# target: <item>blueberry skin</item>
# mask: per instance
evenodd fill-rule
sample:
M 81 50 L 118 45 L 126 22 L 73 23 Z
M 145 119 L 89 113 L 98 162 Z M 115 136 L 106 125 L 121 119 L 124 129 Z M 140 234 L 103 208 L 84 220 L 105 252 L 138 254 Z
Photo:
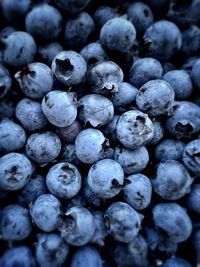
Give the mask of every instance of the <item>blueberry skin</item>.
M 115 202 L 105 211 L 104 218 L 104 222 L 107 230 L 110 235 L 117 241 L 124 243 L 128 243 L 130 242 L 137 236 L 140 229 L 141 223 L 143 216 L 138 213 L 129 205 L 123 202 Z
M 189 26 L 189 27 L 182 31 L 182 43 L 181 52 L 188 57 L 196 54 L 199 49 L 200 43 L 200 29 L 199 27 L 195 25 L 194 25 Z
M 122 83 L 124 76 L 122 69 L 115 63 L 111 61 L 107 61 L 103 62 L 100 62 L 91 67 L 89 71 L 88 70 L 87 80 L 90 86 L 93 93 L 97 93 L 102 94 L 104 95 L 113 93 L 118 92 L 118 88 L 121 83 Z
M 61 235 L 68 244 L 75 246 L 83 246 L 87 244 L 91 240 L 93 236 L 95 231 L 95 227 L 94 220 L 92 215 L 88 209 L 81 207 L 75 206 L 66 211 L 65 215 L 64 213 L 64 218 L 62 224 L 59 228 L 60 232 L 61 230 Z
M 61 156 L 62 161 L 70 163 L 78 167 L 81 163 L 78 158 L 76 154 L 75 145 L 76 144 L 65 144 L 62 146 L 63 152 Z
M 145 32 L 143 38 L 144 44 L 146 51 L 146 55 L 153 57 L 163 62 L 168 60 L 173 56 L 180 50 L 182 43 L 182 38 L 181 33 L 178 27 L 173 23 L 169 21 L 165 20 L 160 20 L 151 25 Z
M 92 128 L 88 128 L 80 132 L 77 137 L 75 141 L 76 154 L 79 160 L 86 164 L 92 164 L 99 160 L 103 158 L 104 150 L 104 148 L 106 144 L 106 140 L 104 136 L 101 131 Z
M 100 6 L 95 12 L 94 15 L 94 19 L 96 23 L 96 25 L 100 28 L 102 28 L 105 23 L 110 20 L 114 18 L 119 16 L 117 12 L 114 8 L 113 8 L 109 6 L 104 5 Z
M 131 266 L 138 267 L 144 267 L 149 266 L 148 261 L 148 246 L 146 241 L 141 235 L 137 235 L 131 242 L 127 244 L 117 243 L 117 244 L 112 251 L 112 257 L 114 261 L 118 264 L 123 267 L 133 267 Z
M 159 161 L 163 162 L 167 160 L 174 160 L 181 161 L 184 148 L 185 144 L 178 140 L 170 139 L 166 139 L 156 146 L 155 151 L 155 158 Z
M 199 56 L 191 56 L 193 57 L 188 57 L 185 61 L 182 66 L 182 69 L 186 70 L 190 75 L 193 67 L 197 62 L 198 60 L 199 62 L 200 58 Z
M 59 0 L 57 1 L 56 2 L 57 6 L 62 10 L 67 11 L 69 13 L 73 14 L 78 13 L 84 9 L 86 8 L 90 1 L 91 0 L 69 0 L 67 1 L 63 0 Z
M 45 3 L 44 3 L 34 7 L 27 15 L 25 21 L 25 25 L 27 33 L 28 32 L 33 36 L 37 38 L 48 40 L 50 40 L 56 38 L 60 33 L 62 29 L 62 17 L 60 13 L 57 9 L 52 6 Z
M 187 169 L 193 173 L 194 175 L 199 176 L 200 174 L 200 161 L 199 157 L 200 147 L 200 139 L 196 139 L 192 141 L 185 145 L 182 157 L 182 160 Z
M 16 31 L 11 34 L 6 38 L 2 39 L 2 43 L 3 42 L 5 46 L 4 53 L 4 62 L 11 67 L 16 68 L 18 68 L 30 63 L 33 62 L 36 54 L 36 44 L 32 36 L 28 33 L 21 31 Z
M 38 234 L 38 240 L 36 246 L 36 259 L 40 267 L 62 267 L 69 253 L 69 248 L 68 244 L 66 244 L 59 234 L 53 233 L 46 233 L 42 234 Z
M 87 13 L 85 12 L 81 12 L 74 17 L 70 18 L 66 21 L 64 35 L 65 44 L 66 44 L 68 48 L 73 49 L 79 49 L 86 45 L 89 37 L 91 36 L 95 29 L 95 26 L 93 18 Z
M 136 210 L 140 210 L 144 209 L 149 206 L 150 202 L 151 202 L 152 190 L 152 186 L 151 182 L 149 178 L 142 174 L 137 173 L 137 174 L 129 176 L 125 179 L 125 184 L 122 191 L 123 196 L 126 202 Z
M 54 160 L 59 154 L 61 150 L 61 144 L 60 140 L 57 135 L 51 132 L 45 132 L 43 133 L 35 133 L 30 136 L 27 140 L 26 147 L 25 146 L 26 151 L 26 155 L 31 159 L 39 164 L 45 164 L 50 162 Z
M 194 65 L 192 69 L 191 75 L 193 83 L 194 83 L 195 87 L 199 90 L 200 90 L 200 77 L 199 79 L 200 71 L 200 60 L 198 60 Z
M 133 45 L 136 38 L 136 32 L 135 28 L 131 22 L 126 19 L 121 17 L 122 18 L 115 18 L 111 19 L 105 23 L 101 29 L 100 34 L 100 38 L 101 44 L 110 50 L 116 51 L 118 52 L 125 53 L 129 51 Z
M 153 137 L 154 133 L 153 123 L 152 122 L 149 118 L 147 114 L 145 114 L 140 111 L 136 110 L 131 110 L 133 111 L 128 111 L 122 114 L 119 119 L 117 123 L 116 131 L 117 139 L 126 147 L 132 149 L 145 145 L 149 143 Z
M 174 90 L 175 94 L 175 99 L 178 100 L 182 100 L 186 99 L 192 94 L 193 88 L 192 82 L 189 74 L 184 70 L 174 70 L 167 72 L 163 77 L 163 79 L 171 85 Z
M 24 206 L 28 206 L 31 204 L 40 196 L 47 193 L 46 183 L 45 182 L 45 178 L 42 176 L 37 174 L 33 174 L 28 182 L 23 188 L 19 194 L 18 196 L 18 200 L 20 204 Z
M 130 84 L 131 83 L 123 82 L 118 86 L 118 92 L 114 93 L 112 96 L 112 102 L 114 106 L 116 112 L 121 113 L 123 113 L 135 102 L 137 93 L 138 93 L 138 89 Z
M 200 262 L 200 230 L 196 230 L 198 231 L 195 231 L 192 237 L 192 241 L 195 252 L 196 260 L 199 264 Z
M 30 248 L 26 246 L 15 246 L 15 247 L 8 249 L 3 255 L 0 260 L 0 265 L 6 267 L 22 266 L 31 267 L 37 267 L 35 259 Z
M 155 145 L 157 144 L 163 139 L 165 132 L 163 125 L 159 120 L 155 119 L 151 122 L 153 122 L 154 132 L 153 138 L 152 139 L 150 143 L 150 145 Z
M 96 211 L 96 210 L 92 212 L 93 217 L 95 225 L 95 232 L 91 241 L 89 241 L 93 244 L 94 244 L 101 246 L 99 247 L 104 246 L 104 241 L 107 235 L 106 226 L 105 228 L 104 221 L 104 213 L 100 211 Z
M 168 160 L 166 161 L 158 164 L 156 168 L 156 173 L 154 178 L 152 181 L 153 187 L 155 191 L 158 195 L 164 199 L 171 200 L 176 200 L 181 198 L 185 195 L 190 192 L 191 186 L 193 180 L 184 165 L 177 161 L 173 160 Z
M 67 163 L 59 163 L 55 165 L 51 168 L 47 174 L 46 181 L 47 186 L 50 192 L 59 198 L 66 199 L 70 199 L 77 195 L 81 187 L 82 182 L 81 177 L 81 176 L 78 170 L 75 166 L 71 164 L 66 162 Z
M 73 255 L 71 260 L 70 267 L 104 267 L 103 262 L 99 253 L 95 247 L 91 246 L 83 246 L 85 247 L 80 247 Z
M 6 26 L 8 27 L 4 27 L 0 32 L 0 39 L 5 38 L 6 38 L 12 33 L 16 31 L 16 29 L 15 28 L 11 26 Z
M 85 60 L 88 65 L 90 66 L 99 62 L 101 62 L 108 61 L 108 57 L 104 49 L 101 44 L 97 42 L 93 42 L 85 46 L 81 49 L 80 54 Z
M 14 117 L 15 111 L 15 107 L 16 105 L 14 99 L 10 97 L 5 97 L 2 99 L 0 99 L 0 118 L 3 119 L 7 118 L 12 119 Z
M 147 82 L 151 80 L 157 79 L 161 79 L 163 74 L 163 68 L 160 62 L 153 58 L 147 57 L 145 58 L 141 58 L 137 59 L 134 61 L 129 73 L 129 79 L 131 84 L 136 87 L 139 88 Z
M 61 214 L 61 204 L 60 202 L 54 195 L 50 194 L 43 194 L 37 198 L 33 204 L 30 208 L 30 212 L 32 219 L 39 229 L 45 232 L 51 232 L 55 230 L 59 227 L 61 220 L 60 216 Z
M 117 195 L 121 190 L 124 180 L 124 173 L 122 168 L 120 164 L 115 161 L 111 159 L 102 159 L 104 160 L 99 160 L 97 163 L 93 164 L 88 173 L 88 184 L 92 192 L 98 197 L 104 199 L 108 199 L 113 197 Z
M 9 153 L 0 158 L 0 188 L 3 190 L 11 191 L 15 191 L 20 189 L 23 188 L 30 178 L 30 177 L 32 173 L 32 167 L 31 163 L 26 156 L 23 155 L 18 153 Z
M 66 127 L 57 128 L 56 132 L 61 139 L 66 142 L 70 143 L 74 143 L 75 140 L 78 134 L 82 131 L 82 127 L 80 123 L 78 122 L 80 121 L 75 120 L 73 123 Z
M 12 204 L 7 206 L 2 210 L 0 228 L 1 235 L 3 240 L 12 241 L 19 241 L 27 238 L 30 234 L 32 230 L 32 227 L 28 209 L 25 208 L 17 204 Z
M 194 184 L 191 189 L 190 194 L 189 193 L 186 199 L 186 205 L 188 209 L 199 214 L 200 214 L 200 185 L 198 184 Z
M 17 118 L 25 129 L 28 131 L 32 131 L 39 130 L 45 128 L 46 124 L 47 124 L 47 120 L 43 113 L 41 105 L 41 103 L 28 98 L 24 98 L 19 102 L 18 103 L 16 107 L 15 114 Z
M 148 151 L 144 146 L 140 146 L 140 147 L 134 149 L 130 149 L 123 147 L 116 147 L 115 150 L 114 155 L 114 159 L 120 164 L 123 169 L 125 174 L 132 174 L 137 173 L 145 169 L 147 165 L 149 162 L 149 155 Z
M 197 105 L 191 102 L 187 101 L 177 101 L 174 106 L 174 111 L 173 115 L 166 120 L 164 125 L 170 134 L 172 136 L 173 136 L 178 139 L 181 138 L 189 138 L 200 131 L 200 107 Z
M 40 99 L 46 94 L 50 91 L 52 90 L 53 84 L 53 75 L 51 69 L 46 65 L 42 63 L 36 62 L 32 63 L 25 67 L 20 71 L 15 74 L 15 78 L 18 82 L 21 89 L 24 94 L 29 97 L 35 99 Z
M 11 76 L 9 72 L 4 65 L 0 63 L 0 99 L 4 97 L 8 92 L 10 89 L 12 84 L 12 80 Z
M 83 178 L 82 194 L 85 200 L 91 205 L 96 207 L 100 207 L 101 206 L 103 202 L 102 199 L 98 198 L 91 190 L 88 184 L 87 178 L 85 178 L 84 180 Z
M 78 53 L 74 51 L 62 51 L 56 55 L 52 62 L 52 70 L 58 81 L 62 83 L 66 86 L 71 86 L 79 84 L 84 80 L 86 73 L 87 69 L 87 65 L 83 57 Z
M 39 46 L 38 49 L 38 53 L 41 59 L 49 65 L 51 66 L 51 64 L 56 55 L 62 51 L 63 51 L 63 48 L 60 43 L 56 42 L 50 42 L 52 43 L 48 43 L 42 46 Z
M 153 24 L 154 20 L 154 16 L 149 6 L 141 2 L 134 2 L 136 3 L 132 3 L 128 6 L 127 13 L 128 19 L 132 22 L 138 34 L 143 32 Z
M 8 119 L 3 119 L 0 123 L 0 152 L 3 153 L 7 153 L 21 149 L 25 144 L 26 140 L 26 134 L 23 128 L 19 125 L 12 121 Z
M 165 267 L 192 267 L 192 266 L 189 262 L 182 258 L 176 256 L 172 258 L 166 260 L 162 266 Z
M 114 107 L 111 101 L 107 98 L 101 95 L 97 94 L 88 94 L 90 95 L 86 95 L 79 100 L 80 105 L 79 118 L 85 123 L 89 122 L 93 127 L 97 127 L 105 125 L 112 120 L 112 119 L 114 115 Z
M 152 116 L 167 115 L 171 115 L 173 112 L 173 107 L 174 103 L 175 95 L 174 91 L 170 84 L 162 80 L 158 79 L 154 80 L 151 80 L 146 83 L 140 88 L 136 98 L 136 103 L 139 109 L 143 112 L 147 113 L 147 114 Z
M 186 212 L 179 204 L 175 203 L 159 203 L 152 209 L 153 219 L 154 224 L 156 229 L 158 232 L 169 240 L 175 243 L 183 242 L 189 238 L 191 234 L 192 230 L 192 223 L 187 213 Z
M 117 139 L 116 135 L 116 131 L 117 123 L 120 117 L 120 116 L 115 114 L 110 122 L 106 124 L 104 128 L 103 127 L 102 131 L 107 138 L 115 143 L 116 143 Z

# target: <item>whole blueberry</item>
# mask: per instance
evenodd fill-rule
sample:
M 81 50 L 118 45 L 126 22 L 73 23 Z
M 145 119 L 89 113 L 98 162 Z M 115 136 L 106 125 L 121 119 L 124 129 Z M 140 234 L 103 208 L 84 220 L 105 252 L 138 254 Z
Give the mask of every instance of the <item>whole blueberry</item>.
M 21 89 L 24 94 L 31 98 L 36 99 L 40 99 L 46 94 L 50 91 L 52 90 L 53 84 L 53 77 L 51 69 L 46 65 L 42 63 L 36 62 L 30 64 L 22 69 L 22 71 L 16 72 L 15 77 L 18 82 Z
M 188 209 L 197 213 L 200 214 L 200 185 L 198 184 L 194 184 L 191 189 L 191 190 L 186 199 L 186 205 Z
M 7 94 L 11 87 L 12 83 L 12 81 L 11 76 L 9 72 L 4 65 L 0 63 L 0 98 L 2 98 Z
M 165 267 L 192 267 L 192 266 L 189 262 L 182 258 L 176 256 L 172 258 L 166 260 L 162 266 Z
M 77 195 L 81 187 L 82 179 L 81 181 L 81 176 L 77 168 L 73 165 L 69 163 L 65 162 L 63 163 L 59 163 L 55 165 L 48 171 L 46 179 L 47 186 L 50 192 L 56 196 L 60 198 L 66 199 L 70 199 Z
M 41 59 L 49 65 L 51 66 L 51 64 L 56 55 L 62 51 L 63 51 L 63 48 L 60 43 L 56 42 L 50 42 L 52 43 L 48 43 L 44 45 L 38 47 L 38 53 Z
M 57 79 L 66 86 L 71 86 L 79 84 L 84 80 L 86 73 L 87 69 L 87 65 L 83 57 L 78 53 L 74 51 L 62 51 L 56 55 L 52 62 L 52 70 Z
M 48 40 L 56 38 L 58 36 L 62 29 L 62 17 L 59 11 L 54 7 L 45 3 L 44 3 L 34 7 L 27 15 L 25 21 L 25 25 L 27 33 L 28 32 L 33 36 L 37 38 Z
M 121 115 L 117 123 L 116 133 L 117 135 L 117 139 L 126 147 L 132 149 L 145 145 L 149 143 L 153 137 L 154 133 L 153 123 L 152 122 L 149 118 L 147 114 L 142 113 L 141 111 L 136 110 L 132 110 L 126 112 Z
M 75 246 L 83 246 L 87 244 L 92 238 L 94 234 L 95 230 L 95 225 L 94 220 L 92 215 L 88 209 L 81 207 L 75 206 L 66 211 L 66 212 L 63 217 L 63 220 L 61 225 L 59 228 L 60 232 L 61 230 L 61 235 L 68 244 Z
M 194 84 L 197 89 L 200 90 L 200 77 L 199 79 L 200 71 L 200 60 L 199 60 L 193 65 L 192 69 L 191 76 Z
M 94 15 L 94 19 L 98 27 L 99 26 L 101 29 L 102 27 L 105 23 L 111 19 L 112 19 L 119 16 L 116 9 L 113 8 L 109 6 L 105 5 L 101 5 L 95 12 Z
M 80 106 L 79 118 L 85 123 L 89 122 L 93 127 L 97 127 L 105 125 L 112 120 L 112 119 L 114 115 L 114 107 L 111 101 L 107 98 L 101 95 L 97 94 L 88 94 L 90 95 L 86 95 L 79 100 Z
M 139 88 L 147 82 L 151 80 L 157 79 L 161 79 L 163 74 L 163 68 L 160 62 L 157 60 L 153 58 L 147 57 L 143 58 L 136 59 L 135 61 L 134 61 L 129 73 L 129 78 L 132 85 L 138 88 Z
M 61 219 L 60 217 L 61 213 L 61 204 L 60 202 L 54 195 L 50 194 L 44 194 L 40 196 L 39 196 L 31 206 L 30 211 L 30 212 L 32 219 L 39 229 L 45 232 L 51 232 L 55 230 L 59 227 Z
M 5 46 L 4 53 L 4 62 L 11 67 L 16 68 L 18 68 L 30 63 L 34 60 L 36 53 L 36 44 L 32 36 L 28 33 L 21 31 L 16 31 L 11 34 L 6 38 L 2 39 L 2 43 L 3 42 Z
M 12 204 L 7 206 L 2 210 L 0 228 L 1 235 L 3 240 L 12 241 L 19 241 L 27 238 L 30 234 L 32 230 L 32 227 L 28 209 L 25 208 L 17 204 Z
M 124 180 L 124 173 L 122 168 L 120 164 L 115 161 L 111 159 L 102 159 L 104 160 L 99 160 L 97 163 L 93 164 L 89 171 L 88 176 L 88 184 L 92 192 L 98 197 L 104 199 L 108 199 L 113 197 L 117 195 L 121 190 Z
M 61 10 L 67 11 L 67 12 L 72 14 L 77 13 L 78 13 L 84 9 L 86 8 L 90 1 L 91 0 L 69 0 L 67 1 L 63 0 L 60 0 L 56 1 L 56 3 Z
M 22 148 L 25 144 L 26 140 L 26 134 L 23 128 L 19 125 L 12 121 L 8 119 L 3 119 L 0 123 L 0 152 L 5 153 L 6 153 L 18 150 Z
M 82 131 L 82 127 L 80 123 L 78 122 L 80 121 L 75 120 L 73 123 L 66 127 L 57 128 L 57 131 L 56 131 L 60 138 L 64 141 L 69 143 L 73 143 L 75 140 L 78 134 Z
M 92 212 L 95 225 L 95 232 L 91 241 L 90 242 L 94 244 L 96 244 L 100 246 L 104 246 L 104 241 L 107 235 L 107 231 L 105 226 L 104 223 L 104 213 L 100 211 L 95 211 L 97 210 L 93 211 Z
M 154 80 L 149 81 L 142 86 L 139 91 L 136 98 L 136 103 L 139 109 L 149 115 L 153 116 L 166 115 L 170 115 L 173 113 L 173 109 L 175 94 L 173 89 L 170 84 L 162 80 L 158 79 Z
M 137 173 L 137 174 L 129 176 L 125 179 L 125 184 L 122 191 L 125 201 L 134 208 L 134 209 L 139 210 L 145 209 L 149 205 L 151 201 L 152 191 L 152 186 L 151 182 L 149 178 L 142 174 Z
M 69 93 L 62 91 L 61 91 L 55 90 L 57 91 L 52 91 L 45 95 L 42 101 L 42 109 L 46 117 L 49 121 L 52 124 L 58 127 L 66 127 L 70 125 L 75 121 L 77 114 L 77 105 L 76 94 L 72 92 L 73 93 Z
M 143 216 L 136 212 L 132 207 L 127 204 L 123 202 L 114 202 L 105 212 L 104 217 L 104 221 L 106 228 L 108 232 L 114 239 L 123 243 L 128 243 L 132 241 L 138 234 Z
M 30 136 L 27 140 L 26 147 L 26 155 L 31 159 L 36 162 L 40 164 L 43 164 L 48 163 L 55 159 L 59 154 L 61 150 L 61 144 L 60 140 L 57 135 L 52 132 L 46 132 L 42 133 L 35 133 Z
M 68 255 L 69 251 L 68 243 L 67 245 L 58 233 L 44 233 L 38 235 L 38 238 L 36 246 L 36 259 L 40 267 L 62 267 Z
M 31 163 L 26 156 L 23 155 L 18 153 L 8 153 L 0 158 L 0 187 L 2 190 L 15 191 L 20 189 L 23 188 L 30 178 L 30 177 L 32 173 L 32 167 Z
M 155 145 L 159 143 L 163 138 L 165 133 L 164 127 L 162 123 L 162 122 L 157 119 L 153 119 L 153 120 L 154 134 L 152 140 L 151 139 L 150 145 Z
M 121 17 L 122 18 L 115 18 L 111 19 L 105 23 L 101 29 L 100 34 L 100 40 L 103 46 L 104 46 L 110 50 L 113 50 L 119 52 L 124 53 L 129 51 L 133 45 L 136 38 L 136 32 L 135 28 L 131 22 L 126 19 Z

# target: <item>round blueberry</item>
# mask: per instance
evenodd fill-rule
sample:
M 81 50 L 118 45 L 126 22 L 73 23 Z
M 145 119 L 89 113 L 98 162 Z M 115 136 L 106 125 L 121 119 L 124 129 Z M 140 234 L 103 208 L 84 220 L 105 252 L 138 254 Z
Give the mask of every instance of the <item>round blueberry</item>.
M 117 12 L 118 11 L 113 8 L 109 6 L 103 5 L 101 6 L 95 11 L 94 15 L 94 19 L 97 25 L 101 28 L 102 28 L 105 23 L 111 19 L 112 19 L 119 16 Z
M 82 127 L 80 123 L 78 122 L 80 121 L 75 120 L 73 123 L 66 127 L 57 128 L 57 131 L 56 131 L 59 137 L 64 141 L 69 143 L 73 143 L 75 140 L 78 134 L 82 131 Z

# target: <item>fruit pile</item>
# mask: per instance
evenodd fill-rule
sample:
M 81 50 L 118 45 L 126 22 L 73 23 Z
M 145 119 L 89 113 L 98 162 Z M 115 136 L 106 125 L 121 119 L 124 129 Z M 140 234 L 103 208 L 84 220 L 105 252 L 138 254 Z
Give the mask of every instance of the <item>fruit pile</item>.
M 200 0 L 144 0 L 138 1 L 112 0 L 1 0 L 0 5 L 0 189 L 0 267 L 157 267 L 192 267 L 200 264 L 200 47 Z

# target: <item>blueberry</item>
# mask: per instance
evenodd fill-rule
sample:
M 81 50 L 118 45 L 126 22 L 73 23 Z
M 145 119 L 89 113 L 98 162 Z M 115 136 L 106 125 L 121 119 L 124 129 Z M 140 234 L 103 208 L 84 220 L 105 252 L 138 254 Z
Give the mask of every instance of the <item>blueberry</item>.
M 100 34 L 100 40 L 103 46 L 104 46 L 110 50 L 113 50 L 118 52 L 125 53 L 129 51 L 133 45 L 136 38 L 136 32 L 135 28 L 131 22 L 126 19 L 121 17 L 122 18 L 115 18 L 111 19 L 105 23 L 101 29 Z
M 52 70 L 54 74 L 58 80 L 60 82 L 67 86 L 71 86 L 79 84 L 84 80 L 86 74 L 87 68 L 87 67 L 86 63 L 84 59 L 81 55 L 74 51 L 62 51 L 56 55 L 52 62 Z
M 46 126 L 47 122 L 46 118 L 43 113 L 41 105 L 42 104 L 38 102 L 30 99 L 29 98 L 25 98 L 18 102 L 18 103 L 16 107 L 15 114 L 17 118 L 26 130 L 31 131 L 42 129 Z
M 83 247 L 82 247 L 77 250 L 76 251 L 72 257 L 70 265 L 70 267 L 103 267 L 103 262 L 99 253 L 94 246 L 85 246 Z
M 48 43 L 39 47 L 38 48 L 38 53 L 41 59 L 49 65 L 51 65 L 52 62 L 56 55 L 62 51 L 63 51 L 63 48 L 60 43 L 56 42 L 50 42 L 52 43 Z
M 124 180 L 124 173 L 122 168 L 120 164 L 115 161 L 111 159 L 103 159 L 92 165 L 92 166 L 89 171 L 88 176 L 88 184 L 92 192 L 98 197 L 104 199 L 108 199 L 113 197 L 117 195 L 121 190 Z
M 181 142 L 182 141 L 171 139 L 166 139 L 160 143 L 155 149 L 155 158 L 159 161 L 163 162 L 167 160 L 176 160 L 178 161 L 182 159 L 182 156 L 185 144 Z
M 170 135 L 175 137 L 178 138 L 189 138 L 194 134 L 199 132 L 200 130 L 200 107 L 193 103 L 188 101 L 177 101 L 174 106 L 174 112 L 172 116 L 168 118 L 165 122 L 165 126 L 170 134 Z
M 173 242 L 177 243 L 182 242 L 186 240 L 190 237 L 192 230 L 192 223 L 189 217 L 186 212 L 179 204 L 175 203 L 159 203 L 154 207 L 152 211 L 153 215 L 153 220 L 156 230 L 162 235 Z
M 184 70 L 174 70 L 167 72 L 163 77 L 163 79 L 171 85 L 174 90 L 175 94 L 175 99 L 178 100 L 183 100 L 188 98 L 192 93 L 193 88 L 191 79 L 189 74 Z
M 85 200 L 91 205 L 96 207 L 100 207 L 102 205 L 103 201 L 92 192 L 88 184 L 87 178 L 85 178 L 84 180 L 83 178 L 82 194 Z
M 106 124 L 104 128 L 102 130 L 106 137 L 107 137 L 115 143 L 117 139 L 116 134 L 116 129 L 117 123 L 120 117 L 120 116 L 115 114 L 110 122 Z
M 157 79 L 161 79 L 163 74 L 163 68 L 159 61 L 153 58 L 147 57 L 145 58 L 140 58 L 134 61 L 129 73 L 129 77 L 131 84 L 139 88 L 147 82 L 151 80 Z
M 123 147 L 116 147 L 115 150 L 114 154 L 114 158 L 122 167 L 126 175 L 127 174 L 132 174 L 137 173 L 145 169 L 147 165 L 149 162 L 149 155 L 148 151 L 144 146 L 140 146 L 140 147 L 134 149 L 130 149 Z
M 14 116 L 15 110 L 15 103 L 13 99 L 9 97 L 5 97 L 2 99 L 0 99 L 0 118 L 2 119 L 6 118 L 10 118 L 10 119 Z
M 93 19 L 89 14 L 85 12 L 81 12 L 74 17 L 70 18 L 66 21 L 64 35 L 64 39 L 66 44 L 68 48 L 73 49 L 79 49 L 86 45 L 89 38 L 91 36 L 95 29 L 95 25 Z
M 4 65 L 0 63 L 0 98 L 2 98 L 7 94 L 10 89 L 12 84 L 12 80 L 9 72 Z
M 189 262 L 182 258 L 178 257 L 172 257 L 174 258 L 167 259 L 162 266 L 165 267 L 192 267 L 192 266 Z
M 185 145 L 182 157 L 182 160 L 187 169 L 193 173 L 195 175 L 199 176 L 200 174 L 200 139 L 196 139 L 192 141 Z
M 190 57 L 186 59 L 182 66 L 182 69 L 186 70 L 190 75 L 192 70 L 192 69 L 195 64 L 200 60 L 200 57 L 198 56 L 192 56 L 194 57 Z
M 38 197 L 46 193 L 47 193 L 47 187 L 46 189 L 45 178 L 42 176 L 37 174 L 33 174 L 27 184 L 25 185 L 21 191 L 18 196 L 18 200 L 21 205 L 28 206 L 34 202 Z
M 81 187 L 81 176 L 77 168 L 73 165 L 69 163 L 59 163 L 50 168 L 50 169 L 47 175 L 46 180 L 47 186 L 50 192 L 59 198 L 68 199 L 72 198 L 77 195 Z
M 166 115 L 170 115 L 173 113 L 173 109 L 175 94 L 173 89 L 170 84 L 162 80 L 158 79 L 154 80 L 149 81 L 142 86 L 139 91 L 136 98 L 136 103 L 140 110 L 152 116 Z
M 78 206 L 82 207 L 86 207 L 86 202 L 84 198 L 80 192 L 76 195 L 76 196 L 69 200 L 68 202 L 64 203 L 64 209 L 65 211 L 71 208 L 71 207 Z
M 90 242 L 94 234 L 95 230 L 95 225 L 94 220 L 92 215 L 89 211 L 88 209 L 81 207 L 76 206 L 71 208 L 63 215 L 63 219 L 62 224 L 59 229 L 61 231 L 61 235 L 68 244 L 75 246 L 83 246 Z
M 27 15 L 25 21 L 26 31 L 30 33 L 33 36 L 37 38 L 48 40 L 55 39 L 53 38 L 59 37 L 58 36 L 62 29 L 62 17 L 60 13 L 57 9 L 52 6 L 45 3 L 44 3 L 34 7 Z
M 124 75 L 120 67 L 115 63 L 111 61 L 107 61 L 103 62 L 100 62 L 91 67 L 91 68 L 88 72 L 88 82 L 91 87 L 92 92 L 97 93 L 104 94 L 108 94 L 117 92 L 120 84 L 123 80 Z
M 90 43 L 82 48 L 80 52 L 80 54 L 85 60 L 88 65 L 92 65 L 97 63 L 100 62 L 108 61 L 108 57 L 106 53 L 101 44 L 97 42 L 92 42 L 94 43 Z
M 58 128 L 57 129 L 57 133 L 62 140 L 69 143 L 73 143 L 75 140 L 78 134 L 82 131 L 82 127 L 80 123 L 78 122 L 80 121 L 75 120 L 73 123 L 66 127 Z
M 60 140 L 57 135 L 51 132 L 46 132 L 42 133 L 35 133 L 30 136 L 27 140 L 26 147 L 26 153 L 29 158 L 36 162 L 40 164 L 43 164 L 48 163 L 55 159 L 59 154 L 61 150 L 61 144 Z
M 151 201 L 152 191 L 152 187 L 151 182 L 148 177 L 142 174 L 137 173 L 137 174 L 129 176 L 125 179 L 125 184 L 122 191 L 125 201 L 134 208 L 134 209 L 139 210 L 145 209 L 149 205 Z
M 43 194 L 37 198 L 33 204 L 30 209 L 30 213 L 33 220 L 39 229 L 40 229 L 45 232 L 51 232 L 55 230 L 59 227 L 61 220 L 61 216 L 60 218 L 61 212 L 61 204 L 60 202 L 54 195 L 50 194 Z
M 19 125 L 8 119 L 3 119 L 0 123 L 0 152 L 6 153 L 18 150 L 22 148 L 25 144 L 26 140 L 26 134 L 23 128 Z
M 70 163 L 76 166 L 80 166 L 80 162 L 76 154 L 75 145 L 76 144 L 65 144 L 64 146 L 63 144 L 62 150 L 63 148 L 63 152 L 61 157 L 62 161 Z
M 149 118 L 147 114 L 145 114 L 140 111 L 136 110 L 132 110 L 126 112 L 122 114 L 117 123 L 116 133 L 118 139 L 125 147 L 133 149 L 147 144 L 150 142 L 153 137 L 154 133 L 153 123 L 152 122 Z
M 194 184 L 191 189 L 190 194 L 187 196 L 186 201 L 186 205 L 188 209 L 197 213 L 200 214 L 200 185 L 198 184 Z
M 36 246 L 36 259 L 40 267 L 62 267 L 67 257 L 69 252 L 69 248 L 68 246 L 60 236 L 59 234 L 53 233 L 44 233 L 38 235 L 38 240 Z
M 59 8 L 72 14 L 77 13 L 81 11 L 86 8 L 90 1 L 91 0 L 69 0 L 67 1 L 63 0 L 60 0 L 56 1 L 56 3 L 57 4 Z
M 92 212 L 95 225 L 95 232 L 91 241 L 91 243 L 96 244 L 100 246 L 104 246 L 104 241 L 107 235 L 106 226 L 105 228 L 104 221 L 104 213 L 100 211 L 94 211 Z
M 200 60 L 198 60 L 194 65 L 192 68 L 191 76 L 194 84 L 197 89 L 200 90 L 200 77 L 199 79 L 200 71 Z
M 135 102 L 137 93 L 138 93 L 138 89 L 130 84 L 131 83 L 122 82 L 118 87 L 118 92 L 114 93 L 112 96 L 112 101 L 116 112 L 121 113 L 125 112 L 131 105 Z
M 11 267 L 18 266 L 35 267 L 37 266 L 36 263 L 35 259 L 30 248 L 26 246 L 17 246 L 7 250 L 3 255 L 0 260 L 0 265 L 3 267 Z
M 163 125 L 164 124 L 160 123 L 162 122 L 156 119 L 155 119 L 151 122 L 153 122 L 154 132 L 153 138 L 152 139 L 150 143 L 151 145 L 155 145 L 157 144 L 163 139 L 165 132 Z
M 90 95 L 86 95 L 79 100 L 80 106 L 79 118 L 85 123 L 89 122 L 93 127 L 97 127 L 105 125 L 112 120 L 112 119 L 114 115 L 114 107 L 111 101 L 107 98 L 101 95 L 97 94 L 88 94 Z
M 0 158 L 0 187 L 2 190 L 15 191 L 20 189 L 23 188 L 30 178 L 30 177 L 32 173 L 32 166 L 30 162 L 27 157 L 21 154 L 17 153 L 9 153 L 4 156 Z
M 182 45 L 181 50 L 184 55 L 189 56 L 195 55 L 199 49 L 200 43 L 200 29 L 199 27 L 195 25 L 194 25 L 189 26 L 189 27 L 182 31 Z
M 147 55 L 155 58 L 161 61 L 166 61 L 173 57 L 180 49 L 182 44 L 182 40 L 181 33 L 178 27 L 173 23 L 169 21 L 165 20 L 160 20 L 151 25 L 145 32 L 143 38 L 146 54 Z
M 36 53 L 36 44 L 32 36 L 28 33 L 20 31 L 16 31 L 11 34 L 6 38 L 2 39 L 2 43 L 3 42 L 5 46 L 4 53 L 4 62 L 11 67 L 18 68 L 30 63 L 34 60 Z
M 31 222 L 28 209 L 25 208 L 17 204 L 12 204 L 7 206 L 2 210 L 0 228 L 1 235 L 3 240 L 12 241 L 19 241 L 27 238 L 30 234 L 32 230 Z
M 18 82 L 20 87 L 24 94 L 31 98 L 36 99 L 40 99 L 46 94 L 50 91 L 52 90 L 53 84 L 53 77 L 51 69 L 46 65 L 42 63 L 36 62 L 30 64 L 22 69 L 22 71 L 16 72 L 15 77 Z
M 144 3 L 140 2 L 134 2 L 136 3 L 131 3 L 128 7 L 127 12 L 128 18 L 133 24 L 134 25 L 137 32 L 137 33 L 141 33 L 145 31 L 148 27 L 152 25 L 154 20 L 154 16 L 149 6 Z
M 117 12 L 114 8 L 113 8 L 109 6 L 103 5 L 101 6 L 95 11 L 94 15 L 94 19 L 98 27 L 102 28 L 105 23 L 110 20 L 114 18 L 119 16 Z

